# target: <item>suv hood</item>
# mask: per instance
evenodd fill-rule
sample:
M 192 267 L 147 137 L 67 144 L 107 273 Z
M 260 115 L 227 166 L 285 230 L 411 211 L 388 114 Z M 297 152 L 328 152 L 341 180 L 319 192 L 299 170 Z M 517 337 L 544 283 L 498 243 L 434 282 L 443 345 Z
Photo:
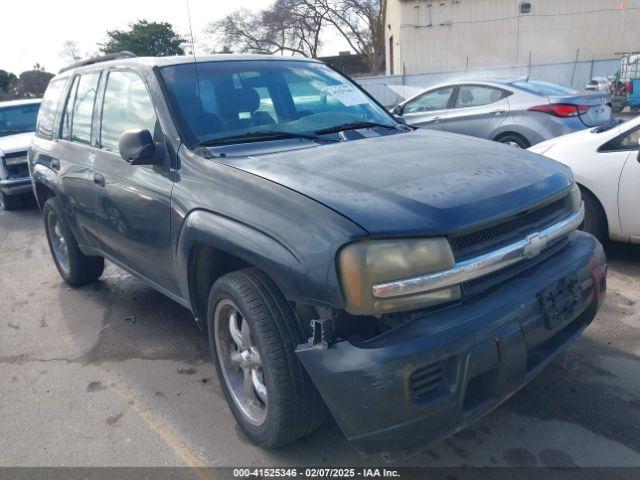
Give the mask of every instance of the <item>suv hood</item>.
M 0 155 L 8 153 L 18 152 L 23 151 L 27 151 L 34 133 L 29 131 L 28 133 L 24 133 L 4 136 L 0 137 Z
M 565 166 L 536 154 L 497 143 L 470 137 L 426 130 L 367 138 L 307 148 L 247 156 L 215 158 L 219 162 L 280 184 L 315 200 L 350 219 L 373 235 L 390 236 L 449 234 L 481 227 L 488 223 L 520 212 L 570 186 L 573 182 L 571 171 Z

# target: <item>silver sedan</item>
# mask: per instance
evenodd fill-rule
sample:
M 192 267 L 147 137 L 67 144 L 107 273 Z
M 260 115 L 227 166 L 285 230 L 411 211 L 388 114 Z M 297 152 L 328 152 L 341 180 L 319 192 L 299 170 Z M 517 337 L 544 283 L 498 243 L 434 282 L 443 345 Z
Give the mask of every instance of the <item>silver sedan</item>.
M 521 79 L 516 80 L 466 81 L 437 86 L 415 96 L 394 107 L 392 111 L 406 123 L 418 127 L 442 130 L 494 140 L 522 148 L 526 148 L 543 141 L 580 130 L 609 123 L 613 120 L 610 95 L 602 92 L 592 93 L 579 92 L 564 86 L 542 81 Z

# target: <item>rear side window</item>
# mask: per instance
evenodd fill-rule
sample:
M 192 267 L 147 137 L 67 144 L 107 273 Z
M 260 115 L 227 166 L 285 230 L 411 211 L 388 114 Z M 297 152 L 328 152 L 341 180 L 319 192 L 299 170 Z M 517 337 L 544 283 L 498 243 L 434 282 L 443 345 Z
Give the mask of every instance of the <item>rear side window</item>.
M 72 113 L 71 130 L 70 141 L 87 144 L 91 144 L 91 132 L 93 111 L 100 73 L 81 75 L 75 94 L 75 100 Z
M 464 85 L 460 87 L 456 101 L 455 108 L 462 108 L 482 106 L 494 103 L 504 98 L 506 92 L 500 89 L 491 87 L 474 85 Z
M 142 80 L 136 73 L 125 71 L 116 71 L 109 74 L 106 87 L 102 112 L 101 133 L 101 147 L 117 153 L 120 135 L 125 131 L 131 129 L 147 129 L 154 135 L 156 116 L 154 108 L 146 86 Z
M 100 72 L 95 73 L 87 74 L 75 78 L 71 87 L 61 121 L 61 138 L 79 143 L 91 144 L 92 119 Z
M 50 82 L 43 98 L 39 112 L 37 126 L 37 135 L 47 138 L 51 138 L 53 134 L 55 119 L 63 88 L 67 79 L 61 78 L 59 79 L 55 79 Z
M 62 115 L 61 124 L 61 131 L 60 138 L 67 140 L 70 140 L 71 136 L 71 123 L 73 116 L 73 112 L 76 95 L 79 79 L 79 77 L 75 77 L 69 91 L 68 98 L 64 111 Z

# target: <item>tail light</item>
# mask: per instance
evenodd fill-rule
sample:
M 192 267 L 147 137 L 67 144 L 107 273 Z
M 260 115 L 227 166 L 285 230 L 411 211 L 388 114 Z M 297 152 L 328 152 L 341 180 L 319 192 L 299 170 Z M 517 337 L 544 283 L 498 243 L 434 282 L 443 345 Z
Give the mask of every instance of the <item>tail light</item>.
M 549 104 L 545 105 L 535 106 L 528 109 L 530 111 L 536 111 L 553 115 L 559 117 L 575 117 L 580 115 L 586 112 L 590 109 L 590 106 L 584 105 L 562 104 Z
M 626 85 L 626 90 L 628 94 L 633 94 L 633 90 L 634 90 L 633 86 L 633 82 L 632 81 L 628 81 Z

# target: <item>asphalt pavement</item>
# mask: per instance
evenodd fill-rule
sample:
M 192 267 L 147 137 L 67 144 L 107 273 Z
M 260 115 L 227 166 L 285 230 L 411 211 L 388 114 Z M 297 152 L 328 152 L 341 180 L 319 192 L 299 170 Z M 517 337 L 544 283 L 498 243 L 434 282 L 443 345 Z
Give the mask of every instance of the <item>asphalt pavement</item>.
M 251 445 L 236 426 L 224 400 L 209 357 L 207 340 L 198 330 L 188 311 L 109 263 L 103 277 L 94 285 L 72 290 L 62 282 L 52 262 L 37 207 L 31 205 L 12 212 L 0 212 L 0 292 L 1 298 L 0 334 L 0 466 L 179 466 L 370 465 L 380 460 L 359 457 L 348 444 L 333 421 L 328 420 L 318 432 L 283 449 L 267 450 Z M 530 384 L 487 417 L 458 434 L 401 463 L 419 466 L 640 466 L 640 246 L 616 244 L 609 247 L 610 270 L 607 302 L 590 328 Z

